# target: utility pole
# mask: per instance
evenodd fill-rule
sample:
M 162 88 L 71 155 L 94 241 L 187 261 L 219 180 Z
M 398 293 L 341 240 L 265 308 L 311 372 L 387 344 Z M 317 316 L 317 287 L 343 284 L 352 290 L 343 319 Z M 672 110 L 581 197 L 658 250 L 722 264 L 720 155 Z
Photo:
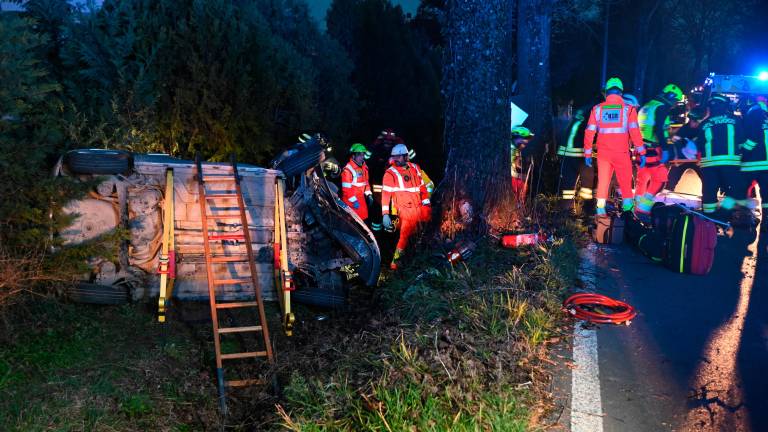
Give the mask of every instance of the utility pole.
M 607 79 L 607 72 L 608 50 L 609 23 L 610 7 L 610 0 L 605 2 L 606 8 L 605 12 L 604 31 L 603 50 L 602 63 L 601 78 L 600 87 L 602 88 Z

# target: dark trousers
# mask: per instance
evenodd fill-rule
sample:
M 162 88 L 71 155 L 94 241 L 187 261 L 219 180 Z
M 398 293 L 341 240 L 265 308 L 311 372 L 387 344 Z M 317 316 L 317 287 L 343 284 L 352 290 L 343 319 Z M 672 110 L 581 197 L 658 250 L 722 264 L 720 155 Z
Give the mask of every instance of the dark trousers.
M 718 203 L 718 199 L 717 195 L 718 191 L 722 191 L 725 196 L 738 200 L 742 200 L 745 198 L 747 185 L 739 166 L 727 166 L 701 167 L 702 185 L 702 204 L 704 213 L 712 213 L 717 209 Z
M 561 196 L 563 200 L 573 200 L 577 194 L 583 199 L 593 199 L 593 189 L 596 187 L 595 182 L 595 172 L 594 168 L 587 167 L 583 157 L 578 157 L 560 156 L 563 158 L 560 182 Z
M 684 173 L 688 169 L 692 169 L 698 174 L 700 178 L 702 177 L 701 168 L 699 167 L 697 162 L 689 162 L 671 166 L 668 174 L 667 185 L 667 190 L 673 191 Z

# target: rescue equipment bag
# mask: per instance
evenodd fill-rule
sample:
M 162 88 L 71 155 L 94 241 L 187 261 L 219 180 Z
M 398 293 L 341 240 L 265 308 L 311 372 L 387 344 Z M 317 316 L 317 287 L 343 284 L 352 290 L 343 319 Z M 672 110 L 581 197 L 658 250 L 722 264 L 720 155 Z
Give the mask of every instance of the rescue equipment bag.
M 666 238 L 656 230 L 642 222 L 630 212 L 626 212 L 622 215 L 625 223 L 624 233 L 626 242 L 636 247 L 647 257 L 656 262 L 662 262 L 666 251 Z
M 618 215 L 614 213 L 601 216 L 595 218 L 596 225 L 593 229 L 592 234 L 595 242 L 601 244 L 621 244 L 624 237 L 624 231 L 625 221 Z
M 717 230 L 714 223 L 693 213 L 681 213 L 672 220 L 669 233 L 666 253 L 664 259 L 665 266 L 676 272 L 703 275 L 708 274 L 714 261 L 714 257 L 717 240 Z

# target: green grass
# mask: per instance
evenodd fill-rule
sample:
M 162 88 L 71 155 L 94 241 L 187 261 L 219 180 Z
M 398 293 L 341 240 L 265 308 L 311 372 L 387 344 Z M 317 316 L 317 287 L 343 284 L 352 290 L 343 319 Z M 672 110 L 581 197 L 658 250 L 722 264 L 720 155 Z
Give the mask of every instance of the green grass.
M 183 381 L 189 369 L 200 370 L 195 348 L 186 335 L 182 336 L 161 328 L 153 319 L 153 315 L 140 306 L 104 307 L 64 304 L 49 300 L 37 301 L 26 305 L 27 310 L 18 312 L 15 337 L 0 347 L 0 391 L 4 396 L 0 401 L 0 423 L 5 431 L 45 431 L 114 430 L 127 431 L 155 429 L 182 430 L 186 427 L 200 429 L 184 410 L 191 408 L 193 401 L 200 410 L 216 415 L 214 396 L 209 404 L 199 397 L 198 389 L 186 389 Z
M 483 430 L 513 432 L 527 430 L 529 413 L 527 407 L 531 396 L 510 387 L 501 387 L 477 394 L 467 395 L 454 388 L 448 387 L 441 391 L 433 392 L 419 383 L 409 381 L 393 385 L 385 380 L 372 386 L 370 394 L 357 393 L 342 385 L 338 380 L 323 384 L 319 382 L 309 383 L 303 378 L 295 374 L 286 390 L 287 401 L 293 408 L 295 415 L 285 414 L 281 426 L 289 430 L 306 432 L 325 431 L 357 431 L 366 430 L 389 431 L 472 431 Z

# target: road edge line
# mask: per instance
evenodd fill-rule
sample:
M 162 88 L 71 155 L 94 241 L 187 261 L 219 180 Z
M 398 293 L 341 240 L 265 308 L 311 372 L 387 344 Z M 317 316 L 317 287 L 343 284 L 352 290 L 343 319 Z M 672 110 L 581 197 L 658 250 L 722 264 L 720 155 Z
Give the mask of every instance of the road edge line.
M 571 432 L 603 432 L 603 417 L 599 374 L 598 351 L 598 344 L 596 330 L 583 328 L 581 321 L 574 324 L 573 357 L 574 366 L 571 378 Z M 591 243 L 581 252 L 580 277 L 586 290 L 590 292 L 596 292 L 595 261 L 595 254 L 596 246 Z

